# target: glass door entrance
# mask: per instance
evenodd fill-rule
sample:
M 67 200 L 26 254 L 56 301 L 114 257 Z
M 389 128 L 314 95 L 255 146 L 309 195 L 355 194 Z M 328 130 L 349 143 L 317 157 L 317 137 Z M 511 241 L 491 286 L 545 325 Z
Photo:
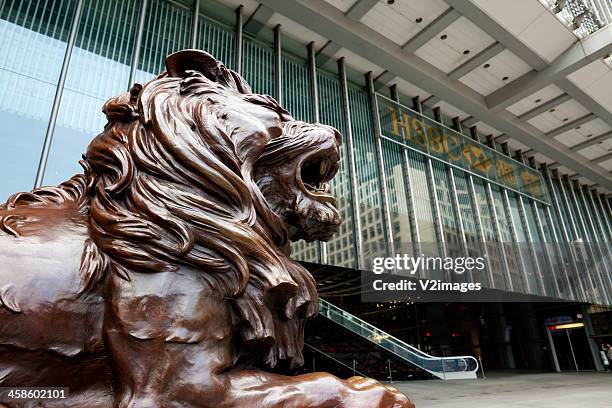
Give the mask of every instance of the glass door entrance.
M 547 327 L 547 332 L 553 359 L 555 363 L 554 365 L 557 371 L 577 371 L 594 370 L 595 367 L 589 347 L 588 340 L 584 326 L 580 323 Z

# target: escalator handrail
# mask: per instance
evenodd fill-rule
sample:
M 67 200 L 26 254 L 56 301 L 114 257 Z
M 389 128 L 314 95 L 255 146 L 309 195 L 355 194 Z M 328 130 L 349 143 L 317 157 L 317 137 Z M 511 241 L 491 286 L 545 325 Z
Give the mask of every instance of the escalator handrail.
M 364 377 L 368 377 L 369 376 L 361 372 L 355 368 L 351 367 L 339 360 L 319 349 L 305 342 L 304 346 L 310 349 L 315 352 L 319 353 L 337 363 L 345 367 L 350 370 L 354 371 L 354 373 Z
M 323 315 L 333 320 L 334 319 L 322 312 L 325 310 L 337 314 L 345 318 L 352 323 L 360 326 L 364 329 L 372 334 L 379 336 L 383 336 L 384 340 L 408 353 L 413 355 L 418 359 L 435 362 L 441 362 L 442 371 L 433 370 L 437 374 L 444 372 L 444 361 L 462 361 L 464 367 L 462 371 L 470 371 L 475 372 L 479 369 L 479 364 L 476 358 L 472 356 L 461 356 L 437 357 L 427 354 L 405 342 L 381 330 L 369 323 L 353 315 L 325 300 L 319 298 L 319 304 Z M 407 356 L 403 356 L 377 342 L 375 342 L 394 354 L 407 360 Z M 415 362 L 408 360 L 413 364 L 417 365 L 427 371 L 432 372 L 432 370 L 425 368 Z M 474 369 L 469 370 L 470 365 L 467 360 L 472 360 Z

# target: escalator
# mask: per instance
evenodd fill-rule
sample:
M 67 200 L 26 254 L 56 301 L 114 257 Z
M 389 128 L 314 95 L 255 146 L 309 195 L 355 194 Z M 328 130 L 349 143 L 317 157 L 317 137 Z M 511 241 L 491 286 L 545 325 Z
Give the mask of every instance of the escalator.
M 307 336 L 305 351 L 312 356 L 314 366 L 318 358 L 321 364 L 333 365 L 337 369 L 352 375 L 362 375 L 385 380 L 400 380 L 434 378 L 445 380 L 456 379 L 477 379 L 478 362 L 473 356 L 439 357 L 431 356 L 323 299 L 319 299 L 320 305 L 319 317 L 314 321 L 315 329 Z M 317 335 L 313 333 L 325 334 L 325 339 Z M 329 336 L 335 336 L 331 342 Z

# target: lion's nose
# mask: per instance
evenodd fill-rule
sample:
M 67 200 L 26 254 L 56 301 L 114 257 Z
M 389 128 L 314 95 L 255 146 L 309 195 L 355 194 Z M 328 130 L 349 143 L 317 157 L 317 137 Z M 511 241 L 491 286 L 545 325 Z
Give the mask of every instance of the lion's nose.
M 323 127 L 328 131 L 332 132 L 338 146 L 340 146 L 342 143 L 342 135 L 339 130 L 329 125 L 317 124 L 319 126 Z

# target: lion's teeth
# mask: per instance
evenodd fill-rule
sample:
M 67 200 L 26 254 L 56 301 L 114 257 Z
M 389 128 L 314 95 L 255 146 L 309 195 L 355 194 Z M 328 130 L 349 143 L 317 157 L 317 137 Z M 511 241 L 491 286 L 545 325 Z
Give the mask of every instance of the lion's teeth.
M 322 160 L 320 164 L 320 175 L 323 177 L 325 177 L 327 170 L 328 164 L 326 160 Z

